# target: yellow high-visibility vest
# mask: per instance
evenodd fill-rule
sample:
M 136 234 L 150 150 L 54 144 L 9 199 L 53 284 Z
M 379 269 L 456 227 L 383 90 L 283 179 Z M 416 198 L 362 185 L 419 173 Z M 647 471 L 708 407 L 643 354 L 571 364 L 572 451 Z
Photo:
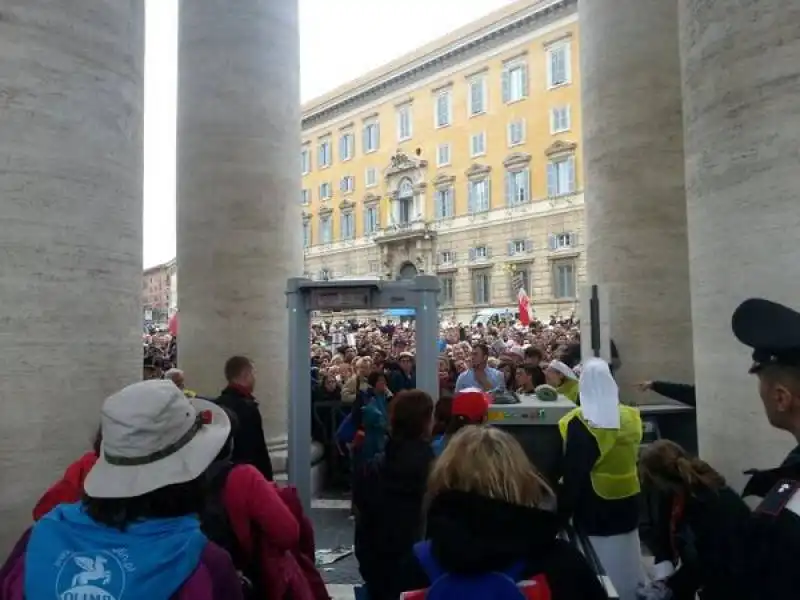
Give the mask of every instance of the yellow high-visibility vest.
M 580 419 L 598 443 L 600 455 L 591 472 L 591 481 L 594 492 L 601 498 L 608 500 L 617 500 L 631 497 L 641 491 L 637 468 L 639 447 L 642 437 L 642 424 L 639 410 L 620 404 L 620 428 L 616 430 L 595 428 L 585 419 L 581 408 L 576 408 L 563 417 L 559 422 L 559 428 L 565 444 L 569 423 L 576 417 Z

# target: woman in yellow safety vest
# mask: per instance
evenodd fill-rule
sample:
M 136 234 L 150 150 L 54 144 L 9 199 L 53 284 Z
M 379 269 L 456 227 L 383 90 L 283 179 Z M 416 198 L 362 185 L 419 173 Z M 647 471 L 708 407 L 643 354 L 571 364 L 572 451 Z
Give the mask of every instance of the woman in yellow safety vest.
M 593 357 L 584 364 L 580 378 L 581 405 L 560 419 L 559 426 L 564 443 L 563 476 L 559 494 L 559 511 L 565 518 L 571 518 L 576 529 L 588 536 L 607 574 L 618 591 L 620 600 L 635 600 L 638 585 L 644 581 L 638 532 L 640 487 L 637 468 L 639 446 L 642 438 L 642 425 L 638 409 L 619 404 L 619 390 L 606 362 Z

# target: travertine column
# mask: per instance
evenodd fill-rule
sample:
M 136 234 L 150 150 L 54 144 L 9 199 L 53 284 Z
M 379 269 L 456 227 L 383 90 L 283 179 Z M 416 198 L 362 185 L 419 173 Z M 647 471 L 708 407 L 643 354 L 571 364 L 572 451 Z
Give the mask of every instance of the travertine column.
M 623 398 L 641 400 L 642 396 L 632 395 L 632 383 L 653 378 L 682 382 L 692 382 L 692 340 L 687 249 L 679 51 L 677 29 L 677 0 L 583 0 L 579 3 L 586 196 L 588 283 L 604 284 L 609 288 L 611 331 L 623 363 L 619 376 Z
M 188 386 L 203 394 L 216 395 L 224 384 L 223 364 L 230 355 L 243 354 L 253 358 L 258 370 L 259 396 L 268 439 L 286 434 L 287 348 L 288 326 L 285 293 L 287 278 L 302 273 L 302 245 L 300 203 L 300 129 L 298 13 L 296 0 L 184 0 L 180 6 L 177 207 L 178 280 L 180 304 L 179 362 L 186 373 Z
M 0 125 L 0 370 L 0 555 L 4 556 L 18 534 L 29 524 L 33 503 L 73 460 L 89 449 L 104 397 L 141 377 L 142 173 L 144 10 L 141 0 L 51 2 L 47 0 L 3 2 L 0 23 Z
M 695 361 L 698 389 L 698 419 L 701 454 L 738 484 L 743 468 L 775 466 L 794 442 L 790 435 L 774 431 L 767 423 L 753 376 L 748 376 L 749 354 L 732 336 L 730 326 L 731 313 L 743 299 L 759 295 L 800 309 L 800 247 L 797 242 L 800 224 L 800 170 L 796 153 L 800 136 L 800 102 L 798 98 L 800 75 L 800 4 L 795 0 L 770 0 L 709 3 L 701 0 L 681 0 L 681 48 L 683 61 L 686 162 Z

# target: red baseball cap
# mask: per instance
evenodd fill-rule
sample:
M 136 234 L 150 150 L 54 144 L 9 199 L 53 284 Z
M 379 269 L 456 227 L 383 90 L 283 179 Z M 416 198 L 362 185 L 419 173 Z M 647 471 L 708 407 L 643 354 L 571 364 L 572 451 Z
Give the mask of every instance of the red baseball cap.
M 457 393 L 453 399 L 451 412 L 452 416 L 460 416 L 465 417 L 474 423 L 480 423 L 487 417 L 489 408 L 492 402 L 492 397 L 488 393 L 476 388 L 470 388 Z

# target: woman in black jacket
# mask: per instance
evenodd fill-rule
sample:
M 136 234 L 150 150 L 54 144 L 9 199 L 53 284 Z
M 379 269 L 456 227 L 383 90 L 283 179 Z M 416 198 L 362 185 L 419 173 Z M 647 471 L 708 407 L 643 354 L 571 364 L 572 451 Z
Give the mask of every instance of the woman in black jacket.
M 494 572 L 504 572 L 520 561 L 524 564 L 521 575 L 523 580 L 544 574 L 553 600 L 607 600 L 607 595 L 598 578 L 579 551 L 557 537 L 562 524 L 555 510 L 555 495 L 532 466 L 518 442 L 501 430 L 486 426 L 467 426 L 452 438 L 435 464 L 428 483 L 426 536 L 430 554 L 444 573 L 455 575 L 477 575 Z M 398 570 L 397 588 L 407 591 L 427 588 L 432 584 L 418 560 L 412 555 Z
M 355 511 L 355 552 L 361 574 L 369 593 L 370 600 L 396 600 L 403 590 L 395 586 L 398 563 L 410 554 L 414 544 L 422 538 L 422 506 L 428 473 L 434 457 L 430 442 L 433 419 L 433 400 L 428 394 L 419 390 L 407 390 L 399 393 L 393 398 L 390 409 L 390 434 L 384 452 L 356 471 L 353 489 L 353 503 Z
M 697 593 L 702 600 L 727 600 L 743 597 L 737 579 L 748 572 L 743 545 L 744 535 L 750 516 L 750 510 L 738 494 L 726 485 L 724 478 L 705 462 L 688 454 L 684 449 L 671 441 L 661 440 L 649 446 L 641 455 L 639 467 L 643 486 L 656 494 L 661 510 L 656 522 L 654 539 L 650 544 L 656 560 L 656 578 L 671 591 L 673 600 L 694 600 Z

